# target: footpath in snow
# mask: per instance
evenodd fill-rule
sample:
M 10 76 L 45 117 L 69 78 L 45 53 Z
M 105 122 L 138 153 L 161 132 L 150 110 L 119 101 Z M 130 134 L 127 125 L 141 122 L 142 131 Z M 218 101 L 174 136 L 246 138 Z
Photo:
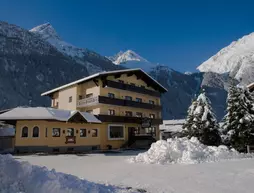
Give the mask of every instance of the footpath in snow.
M 233 159 L 250 158 L 254 157 L 254 154 L 246 154 L 240 153 L 233 149 L 228 149 L 226 146 L 222 145 L 218 147 L 214 146 L 207 146 L 200 143 L 197 138 L 193 137 L 191 139 L 183 138 L 168 139 L 167 141 L 163 140 L 158 141 L 152 144 L 151 148 L 146 152 L 138 154 L 138 155 L 129 159 L 130 162 L 135 163 L 161 164 L 170 164 L 174 163 L 191 164 L 206 162 L 216 162 L 222 160 Z
M 11 155 L 0 155 L 0 192 L 3 193 L 66 193 L 117 193 L 134 192 L 134 191 L 123 188 L 113 186 L 109 185 L 108 186 L 87 181 L 88 180 L 82 180 L 77 177 L 70 175 L 56 172 L 54 169 L 50 171 L 45 167 L 34 166 L 26 162 L 19 162 L 14 159 Z

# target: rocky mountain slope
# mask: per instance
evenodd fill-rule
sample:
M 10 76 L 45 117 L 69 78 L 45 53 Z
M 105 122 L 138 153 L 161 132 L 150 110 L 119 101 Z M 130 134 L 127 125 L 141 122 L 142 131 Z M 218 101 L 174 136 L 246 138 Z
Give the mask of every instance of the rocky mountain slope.
M 200 93 L 201 89 L 205 89 L 207 95 L 211 101 L 216 115 L 219 120 L 224 116 L 227 93 L 229 78 L 228 76 L 223 75 L 211 72 L 205 73 L 199 73 L 185 74 L 175 71 L 171 69 L 167 66 L 157 65 L 157 67 L 150 71 L 151 76 L 157 79 L 162 85 L 168 89 L 168 92 L 162 96 L 163 111 L 163 115 L 164 119 L 180 119 L 185 118 L 187 114 L 187 110 L 193 98 Z
M 48 42 L 53 46 L 60 52 L 67 56 L 71 57 L 74 61 L 86 67 L 89 74 L 93 74 L 104 70 L 113 70 L 118 69 L 123 67 L 120 66 L 116 66 L 107 58 L 96 53 L 96 52 L 89 50 L 85 48 L 79 48 L 73 45 L 62 40 L 53 27 L 50 23 L 46 23 L 41 25 L 40 25 L 30 30 L 30 32 L 31 32 L 37 35 L 42 39 L 47 41 Z
M 200 92 L 201 88 L 206 90 L 207 94 L 211 101 L 214 109 L 219 120 L 224 116 L 225 108 L 225 103 L 227 95 L 227 91 L 229 76 L 211 72 L 203 73 L 181 73 L 176 71 L 165 65 L 153 64 L 151 66 L 147 65 L 148 60 L 145 59 L 131 50 L 124 52 L 120 52 L 114 57 L 109 57 L 115 64 L 120 65 L 124 64 L 127 67 L 130 63 L 132 68 L 145 68 L 148 73 L 157 80 L 165 87 L 168 89 L 168 92 L 162 96 L 163 112 L 163 119 L 178 119 L 185 118 L 187 111 L 192 99 Z M 129 53 L 135 53 L 132 55 L 128 57 Z
M 41 97 L 40 94 L 45 91 L 61 85 L 89 75 L 91 72 L 91 68 L 101 70 L 111 70 L 120 68 L 106 58 L 94 52 L 84 49 L 76 49 L 75 47 L 67 46 L 69 50 L 75 51 L 83 55 L 79 57 L 75 56 L 70 57 L 64 52 L 66 44 L 62 47 L 62 51 L 55 45 L 47 42 L 55 38 L 59 39 L 52 27 L 47 24 L 47 32 L 42 36 L 34 32 L 30 32 L 15 25 L 13 25 L 0 21 L 0 99 L 0 109 L 18 106 L 19 105 L 49 105 L 48 97 Z
M 197 69 L 203 72 L 229 73 L 230 76 L 236 78 L 236 79 L 241 81 L 242 84 L 248 84 L 252 82 L 254 82 L 254 33 L 245 36 L 238 40 L 233 42 L 228 46 L 222 49 L 216 54 L 200 65 Z

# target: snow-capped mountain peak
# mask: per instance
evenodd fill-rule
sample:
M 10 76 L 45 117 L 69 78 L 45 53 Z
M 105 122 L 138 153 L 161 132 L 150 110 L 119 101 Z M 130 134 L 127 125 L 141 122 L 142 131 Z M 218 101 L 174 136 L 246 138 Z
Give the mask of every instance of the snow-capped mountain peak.
M 103 61 L 109 65 L 114 67 L 114 65 L 104 57 L 96 53 L 85 48 L 80 48 L 73 45 L 69 43 L 64 41 L 57 33 L 56 31 L 50 23 L 46 23 L 41 25 L 40 25 L 30 30 L 29 31 L 40 36 L 40 38 L 47 41 L 59 51 L 65 55 L 72 57 L 76 62 L 86 67 L 89 73 L 91 74 L 96 73 L 102 71 L 102 69 L 100 65 L 90 62 L 89 59 L 84 60 L 86 59 L 84 58 L 88 58 L 92 57 L 94 61 L 95 58 L 99 58 L 100 61 Z
M 42 39 L 47 39 L 52 38 L 61 40 L 60 39 L 60 38 L 57 33 L 53 27 L 50 23 L 47 23 L 40 25 L 31 29 L 30 32 L 36 33 L 41 35 L 44 38 Z
M 124 51 L 126 52 L 121 51 L 115 55 L 110 57 L 108 57 L 114 64 L 123 66 L 127 68 L 140 68 L 146 71 L 147 72 L 151 71 L 151 70 L 157 65 L 150 62 L 135 52 L 131 50 Z
M 144 62 L 148 62 L 148 61 L 133 51 L 132 50 L 128 50 L 124 52 L 120 51 L 116 56 L 119 56 L 116 58 L 115 59 L 114 63 L 118 65 L 121 64 L 125 63 L 129 61 L 135 61 Z
M 208 72 L 225 73 L 229 73 L 231 77 L 233 77 L 239 80 L 243 80 L 243 83 L 250 83 L 254 81 L 254 33 L 251 33 L 251 34 L 244 36 L 238 40 L 237 41 L 233 41 L 230 45 L 222 49 L 215 55 L 210 58 L 199 66 L 196 68 L 202 72 Z

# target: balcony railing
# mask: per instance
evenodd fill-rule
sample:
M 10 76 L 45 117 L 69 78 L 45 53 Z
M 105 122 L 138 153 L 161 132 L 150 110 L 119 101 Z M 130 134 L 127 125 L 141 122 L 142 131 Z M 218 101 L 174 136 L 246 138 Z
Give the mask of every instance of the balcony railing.
M 107 86 L 109 87 L 125 90 L 131 91 L 135 92 L 149 95 L 159 97 L 161 96 L 160 92 L 156 91 L 149 90 L 145 88 L 136 86 L 123 83 L 107 80 L 106 83 Z
M 127 100 L 121 99 L 113 98 L 102 96 L 94 96 L 96 97 L 92 97 L 79 100 L 77 106 L 80 107 L 85 107 L 100 104 L 98 103 L 104 104 L 108 104 L 122 106 L 127 106 L 137 108 L 149 109 L 156 110 L 161 110 L 162 107 L 159 105 L 152 104 L 140 102 Z
M 85 99 L 78 100 L 77 107 L 85 107 L 95 105 L 99 103 L 99 96 L 94 96 L 96 97 L 83 98 Z

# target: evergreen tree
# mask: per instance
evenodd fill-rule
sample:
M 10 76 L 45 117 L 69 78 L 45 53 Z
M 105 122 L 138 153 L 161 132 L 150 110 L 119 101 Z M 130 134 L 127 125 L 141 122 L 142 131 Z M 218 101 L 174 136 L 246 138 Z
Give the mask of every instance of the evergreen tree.
M 201 143 L 202 143 L 206 145 L 220 145 L 221 141 L 220 135 L 219 132 L 219 126 L 216 119 L 212 109 L 210 101 L 206 96 L 204 92 L 202 92 L 198 97 L 198 98 L 194 100 L 188 110 L 188 114 L 186 120 L 186 121 L 183 127 L 182 136 L 185 136 L 189 138 L 193 137 L 197 137 Z
M 252 143 L 253 138 L 252 131 L 253 126 L 254 122 L 253 115 L 254 112 L 253 107 L 253 97 L 248 90 L 240 87 L 238 87 L 231 83 L 228 93 L 227 104 L 227 113 L 223 119 L 223 127 L 222 125 L 224 136 L 224 143 L 231 146 L 239 151 L 246 151 L 246 146 Z

